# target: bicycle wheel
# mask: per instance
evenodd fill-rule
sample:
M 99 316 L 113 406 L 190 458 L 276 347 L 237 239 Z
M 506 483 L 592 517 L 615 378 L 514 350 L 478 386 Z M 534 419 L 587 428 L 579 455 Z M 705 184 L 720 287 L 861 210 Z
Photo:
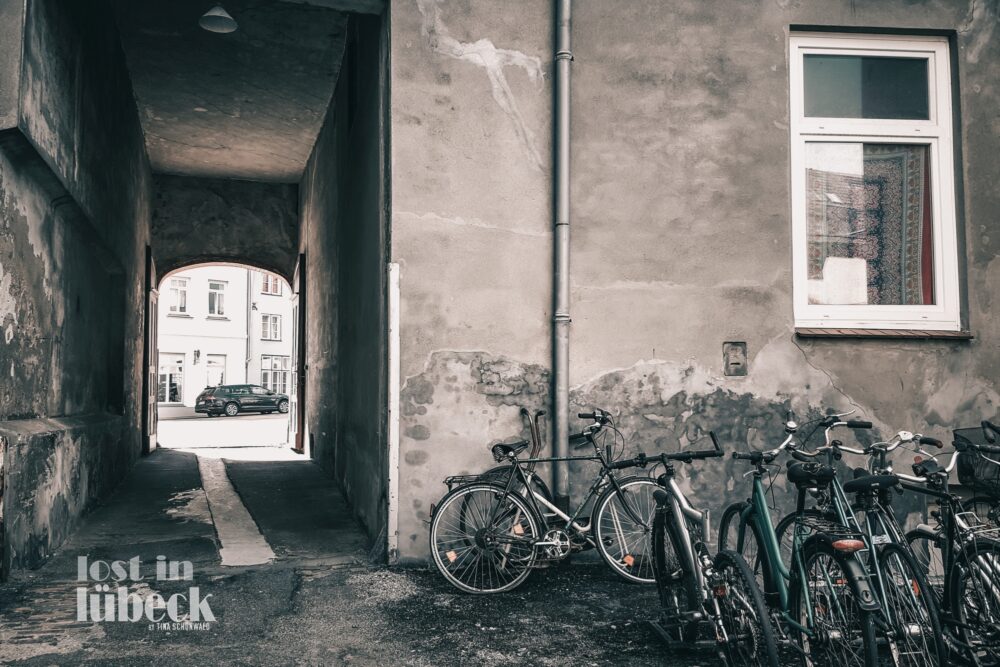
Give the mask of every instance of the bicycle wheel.
M 720 523 L 719 544 L 719 551 L 731 550 L 741 555 L 754 575 L 756 581 L 761 590 L 765 595 L 765 600 L 771 605 L 778 601 L 767 592 L 775 590 L 771 583 L 771 575 L 766 565 L 766 553 L 763 540 L 759 533 L 757 526 L 752 522 L 745 525 L 742 548 L 739 548 L 739 532 L 742 519 L 741 515 L 747 503 L 742 502 L 733 504 L 726 508 Z
M 734 551 L 726 550 L 718 553 L 715 559 L 715 571 L 721 581 L 716 584 L 713 591 L 719 608 L 721 624 L 726 634 L 725 641 L 720 643 L 721 652 L 728 667 L 779 667 L 778 648 L 774 628 L 760 589 L 746 561 Z
M 932 537 L 921 531 L 913 530 L 906 534 L 907 543 L 925 580 L 933 592 L 939 609 L 941 610 L 944 600 L 945 571 L 940 541 L 942 538 L 939 534 Z
M 536 558 L 534 543 L 539 540 L 539 521 L 522 496 L 491 484 L 473 483 L 455 489 L 445 496 L 433 516 L 430 533 L 430 548 L 435 564 L 446 580 L 460 590 L 472 593 L 496 593 L 510 590 L 520 585 L 529 575 Z
M 963 549 L 948 575 L 947 589 L 952 612 L 957 616 L 959 636 L 963 643 L 972 648 L 977 663 L 984 666 L 1000 665 L 1000 543 L 991 539 L 977 538 Z
M 828 542 L 815 537 L 806 541 L 799 553 L 805 577 L 794 576 L 789 599 L 789 611 L 797 622 L 808 629 L 809 634 L 797 632 L 801 652 L 801 664 L 810 667 L 865 667 L 877 665 L 877 649 L 873 614 L 858 604 L 839 556 Z
M 596 503 L 592 523 L 596 545 L 602 557 L 615 573 L 627 580 L 636 583 L 651 584 L 655 582 L 654 567 L 651 544 L 652 521 L 656 508 L 653 492 L 661 487 L 652 479 L 632 477 L 619 482 L 621 489 L 620 495 L 612 484 Z M 631 513 L 626 508 L 626 502 Z
M 934 595 L 914 558 L 903 545 L 890 543 L 884 546 L 878 553 L 878 563 L 885 589 L 884 594 L 887 608 L 882 610 L 889 624 L 886 635 L 887 643 L 884 651 L 888 656 L 886 662 L 897 666 L 930 667 L 942 665 L 946 659 L 947 650 L 942 633 L 937 604 Z
M 654 511 L 651 545 L 654 559 L 654 571 L 661 608 L 666 627 L 679 629 L 678 641 L 691 641 L 697 633 L 697 624 L 681 618 L 684 613 L 695 608 L 700 599 L 694 573 L 690 571 L 690 563 L 684 553 L 683 543 L 676 529 L 676 524 L 669 507 Z
M 775 532 L 779 545 L 782 561 L 786 567 L 790 566 L 794 534 L 794 527 L 796 520 L 797 514 L 793 512 L 782 518 L 775 527 Z M 807 519 L 830 519 L 820 510 L 813 508 L 804 510 L 804 517 Z M 803 537 L 807 539 L 816 531 L 809 528 Z

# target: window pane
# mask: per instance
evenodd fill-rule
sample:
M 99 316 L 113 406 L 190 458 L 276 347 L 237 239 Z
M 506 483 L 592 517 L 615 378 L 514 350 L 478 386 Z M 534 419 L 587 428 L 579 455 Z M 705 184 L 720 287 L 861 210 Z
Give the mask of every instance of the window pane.
M 933 248 L 928 159 L 929 151 L 927 145 L 912 145 L 810 142 L 806 144 L 808 298 L 810 303 L 828 305 L 864 304 L 883 305 L 926 305 L 934 303 Z
M 805 116 L 810 117 L 829 117 L 883 119 L 929 119 L 928 74 L 928 60 L 924 58 L 902 58 L 806 54 L 804 58 L 804 86 Z

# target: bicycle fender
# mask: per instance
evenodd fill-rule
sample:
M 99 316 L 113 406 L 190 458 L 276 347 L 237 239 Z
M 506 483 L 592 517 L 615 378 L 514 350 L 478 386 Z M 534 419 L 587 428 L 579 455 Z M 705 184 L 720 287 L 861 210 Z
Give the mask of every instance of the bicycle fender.
M 864 567 L 854 555 L 846 555 L 838 559 L 848 579 L 849 584 L 861 609 L 874 612 L 880 610 L 881 606 L 874 592 Z
M 881 607 L 868 576 L 866 569 L 855 554 L 842 553 L 834 551 L 834 557 L 840 566 L 860 608 L 867 611 L 879 611 Z M 832 548 L 834 540 L 828 535 L 824 533 L 817 533 L 812 539 L 821 541 Z

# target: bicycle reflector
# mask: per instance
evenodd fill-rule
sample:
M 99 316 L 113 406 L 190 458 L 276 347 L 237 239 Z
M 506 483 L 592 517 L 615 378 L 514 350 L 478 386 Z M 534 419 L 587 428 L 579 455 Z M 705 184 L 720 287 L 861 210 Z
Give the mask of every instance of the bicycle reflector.
M 842 553 L 853 553 L 861 550 L 865 548 L 865 544 L 862 540 L 856 539 L 840 539 L 832 542 L 833 549 Z

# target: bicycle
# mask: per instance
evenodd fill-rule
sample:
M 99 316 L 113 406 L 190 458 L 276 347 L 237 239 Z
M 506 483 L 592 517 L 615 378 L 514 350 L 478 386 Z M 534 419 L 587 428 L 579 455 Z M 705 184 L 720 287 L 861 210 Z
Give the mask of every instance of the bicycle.
M 783 644 L 796 651 L 803 665 L 846 666 L 876 665 L 878 653 L 875 620 L 881 608 L 868 574 L 856 553 L 866 547 L 859 532 L 805 512 L 805 499 L 810 489 L 824 489 L 835 479 L 835 471 L 828 465 L 798 461 L 787 466 L 786 478 L 797 487 L 797 502 L 789 559 L 783 560 L 769 509 L 763 479 L 769 472 L 767 468 L 786 449 L 795 452 L 801 447 L 794 439 L 800 425 L 790 418 L 785 423 L 786 440 L 770 451 L 733 452 L 733 459 L 748 461 L 752 466 L 752 492 L 749 500 L 727 508 L 720 526 L 720 548 L 727 552 L 730 548 L 756 567 L 764 584 L 765 601 L 777 626 L 783 633 Z M 752 562 L 746 555 L 752 540 Z
M 821 499 L 818 506 L 811 514 L 840 524 L 861 535 L 864 545 L 857 555 L 863 557 L 882 610 L 879 625 L 891 665 L 931 666 L 944 664 L 948 649 L 942 635 L 936 599 L 926 593 L 930 589 L 893 512 L 891 498 L 894 489 L 898 490 L 900 481 L 887 461 L 887 455 L 903 444 L 918 443 L 939 448 L 943 446 L 938 440 L 901 430 L 891 441 L 874 443 L 862 449 L 847 446 L 829 436 L 835 428 L 871 429 L 871 422 L 854 420 L 841 421 L 842 414 L 822 418 L 818 427 L 825 427 L 825 444 L 811 453 L 800 448 L 793 456 L 815 458 L 827 452 L 830 465 L 845 452 L 869 457 L 869 469 L 856 469 L 854 479 L 842 483 L 837 474 L 821 492 L 814 493 Z M 779 522 L 776 532 L 779 542 L 786 540 L 790 516 Z M 848 494 L 854 494 L 855 502 L 848 500 Z
M 957 471 L 960 483 L 973 491 L 973 497 L 962 502 L 963 509 L 973 512 L 982 519 L 986 519 L 995 526 L 1000 527 L 1000 462 L 990 458 L 981 452 L 973 450 L 967 450 L 959 456 Z M 984 419 L 978 427 L 955 430 L 955 437 L 974 444 L 978 441 L 981 445 L 994 446 L 1000 439 L 1000 427 Z
M 934 456 L 921 450 L 928 458 L 918 460 L 912 465 L 914 476 L 897 473 L 904 488 L 935 498 L 937 509 L 930 513 L 937 520 L 937 525 L 922 524 L 907 533 L 906 538 L 933 587 L 951 643 L 959 655 L 972 666 L 1000 665 L 1000 538 L 1000 530 L 993 524 L 981 522 L 976 514 L 967 510 L 960 498 L 949 490 L 949 476 L 963 455 L 1000 455 L 1000 446 L 973 443 L 962 434 L 969 429 L 955 430 L 955 450 L 948 465 L 943 468 Z
M 458 589 L 472 593 L 497 593 L 519 587 L 537 565 L 566 559 L 572 552 L 595 546 L 612 571 L 632 583 L 654 584 L 649 545 L 654 504 L 652 493 L 658 486 L 652 478 L 632 476 L 619 480 L 613 471 L 646 466 L 663 460 L 640 453 L 634 458 L 615 461 L 611 444 L 603 452 L 595 437 L 605 426 L 614 429 L 612 417 L 602 410 L 578 415 L 595 422 L 570 441 L 575 448 L 591 446 L 595 453 L 586 456 L 517 458 L 528 446 L 527 441 L 492 446 L 492 454 L 497 463 L 505 463 L 513 473 L 502 483 L 473 474 L 446 478 L 450 491 L 432 508 L 430 547 L 434 563 L 445 578 Z M 571 514 L 563 511 L 535 487 L 534 465 L 558 461 L 590 461 L 601 466 L 585 498 Z M 582 519 L 587 506 L 591 508 L 590 521 Z
M 663 455 L 665 471 L 659 478 L 662 488 L 654 492 L 657 508 L 653 523 L 653 548 L 656 578 L 663 617 L 663 623 L 653 623 L 654 627 L 667 642 L 698 643 L 700 628 L 706 621 L 712 627 L 716 648 L 728 666 L 780 666 L 775 634 L 761 593 L 747 564 L 739 554 L 728 550 L 710 557 L 705 540 L 709 532 L 709 512 L 694 509 L 674 479 L 676 470 L 668 461 L 690 463 L 696 460 L 723 456 L 714 434 L 710 433 L 715 449 L 706 451 Z

